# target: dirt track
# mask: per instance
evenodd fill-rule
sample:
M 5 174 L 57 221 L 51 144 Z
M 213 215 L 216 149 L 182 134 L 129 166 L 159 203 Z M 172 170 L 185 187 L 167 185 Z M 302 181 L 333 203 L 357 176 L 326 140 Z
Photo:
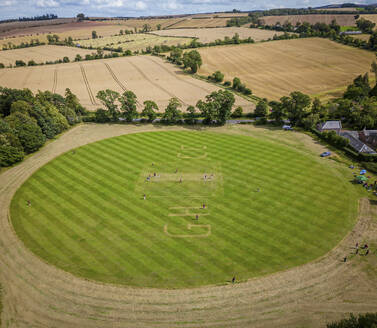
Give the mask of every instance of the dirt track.
M 350 312 L 377 312 L 377 278 L 364 272 L 363 268 L 373 257 L 354 257 L 344 264 L 341 260 L 345 254 L 349 254 L 351 245 L 358 241 L 376 242 L 377 223 L 375 206 L 365 199 L 360 202 L 360 218 L 354 229 L 336 249 L 317 261 L 283 272 L 237 284 L 182 290 L 137 289 L 100 284 L 75 277 L 43 262 L 22 245 L 14 233 L 8 219 L 8 208 L 14 192 L 34 171 L 56 156 L 72 148 L 111 136 L 160 129 L 150 126 L 82 125 L 71 130 L 16 167 L 6 171 L 0 175 L 0 278 L 4 291 L 2 321 L 4 327 L 217 327 L 323 327 L 325 322 L 337 319 Z

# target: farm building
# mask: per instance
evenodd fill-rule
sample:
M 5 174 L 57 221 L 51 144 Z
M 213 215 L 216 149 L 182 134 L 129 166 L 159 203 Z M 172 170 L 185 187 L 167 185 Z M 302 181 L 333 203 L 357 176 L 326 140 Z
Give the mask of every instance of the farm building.
M 327 121 L 323 123 L 321 123 L 317 126 L 319 127 L 317 127 L 320 132 L 329 131 L 334 131 L 339 135 L 341 131 L 342 128 L 341 121 Z
M 377 147 L 377 130 L 367 130 L 365 129 L 359 132 L 359 139 L 365 143 L 373 147 Z
M 377 154 L 373 149 L 368 146 L 359 139 L 359 133 L 356 131 L 345 131 L 340 133 L 341 136 L 349 140 L 349 145 L 355 150 L 359 153 L 370 154 Z

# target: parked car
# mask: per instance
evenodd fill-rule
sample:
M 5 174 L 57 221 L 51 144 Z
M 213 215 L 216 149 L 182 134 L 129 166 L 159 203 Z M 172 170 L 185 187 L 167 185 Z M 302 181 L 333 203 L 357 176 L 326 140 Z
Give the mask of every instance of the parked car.
M 283 127 L 283 130 L 288 131 L 293 131 L 292 127 L 289 125 L 283 125 L 282 129 Z
M 331 152 L 327 152 L 329 151 L 321 153 L 320 157 L 327 157 L 331 155 Z

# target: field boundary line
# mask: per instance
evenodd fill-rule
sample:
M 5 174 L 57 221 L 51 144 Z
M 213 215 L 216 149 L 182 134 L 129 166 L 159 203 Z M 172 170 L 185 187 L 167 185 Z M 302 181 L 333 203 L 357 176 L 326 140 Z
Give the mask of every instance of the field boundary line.
M 53 85 L 52 89 L 52 93 L 56 93 L 57 83 L 57 68 L 54 69 Z
M 98 105 L 95 100 L 95 97 L 94 97 L 91 89 L 90 86 L 89 82 L 87 78 L 85 70 L 82 64 L 80 63 L 79 65 L 80 67 L 84 82 L 86 86 L 87 91 L 91 102 L 93 105 Z
M 185 102 L 181 99 L 179 98 L 168 90 L 164 88 L 157 83 L 150 79 L 138 66 L 130 61 L 131 66 L 132 66 L 147 80 L 153 85 L 159 89 L 163 91 L 173 98 L 177 98 L 181 103 L 187 106 L 189 106 L 189 104 Z

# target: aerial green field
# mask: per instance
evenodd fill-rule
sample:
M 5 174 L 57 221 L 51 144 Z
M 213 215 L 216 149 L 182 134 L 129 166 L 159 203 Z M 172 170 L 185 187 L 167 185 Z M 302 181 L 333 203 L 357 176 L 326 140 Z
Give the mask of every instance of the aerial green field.
M 357 199 L 349 182 L 324 160 L 269 141 L 250 137 L 212 132 L 170 131 L 131 134 L 94 143 L 69 152 L 55 159 L 34 173 L 16 193 L 11 204 L 11 219 L 17 234 L 32 251 L 46 261 L 76 275 L 99 281 L 141 287 L 181 288 L 229 282 L 235 274 L 238 281 L 286 269 L 312 260 L 326 253 L 340 241 L 351 227 L 357 217 Z

